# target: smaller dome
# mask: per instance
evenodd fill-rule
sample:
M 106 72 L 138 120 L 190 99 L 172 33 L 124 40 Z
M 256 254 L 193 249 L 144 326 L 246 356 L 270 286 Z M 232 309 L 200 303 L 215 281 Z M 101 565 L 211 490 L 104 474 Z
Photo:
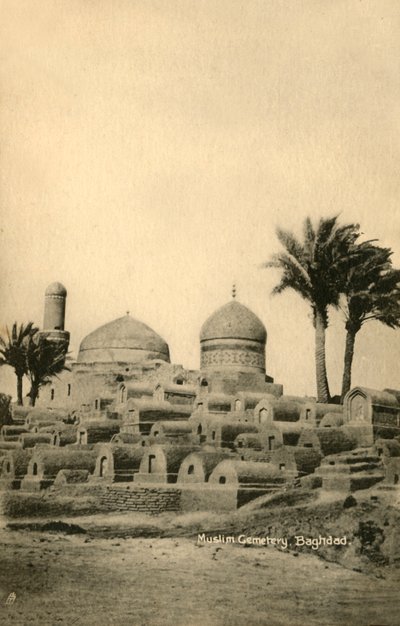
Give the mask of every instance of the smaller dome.
M 259 318 L 249 309 L 235 300 L 232 301 L 221 307 L 208 318 L 202 327 L 200 335 L 200 341 L 204 341 L 216 339 L 242 339 L 265 343 L 267 335 L 265 327 Z
M 46 289 L 45 294 L 46 296 L 51 295 L 63 296 L 67 296 L 67 291 L 65 287 L 59 282 L 52 282 Z

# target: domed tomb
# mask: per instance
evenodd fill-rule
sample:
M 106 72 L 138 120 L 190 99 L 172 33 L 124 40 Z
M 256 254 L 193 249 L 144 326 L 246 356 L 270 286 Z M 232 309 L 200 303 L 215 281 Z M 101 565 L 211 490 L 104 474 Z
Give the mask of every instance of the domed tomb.
M 81 343 L 77 361 L 81 363 L 108 363 L 112 362 L 135 363 L 156 359 L 170 362 L 169 348 L 167 343 L 153 330 L 145 324 L 133 318 L 129 314 L 100 327 L 85 337 Z
M 233 300 L 220 308 L 208 318 L 202 327 L 200 335 L 201 353 L 201 369 L 208 369 L 235 368 L 256 369 L 265 373 L 265 349 L 267 334 L 265 327 L 259 318 L 248 308 L 235 300 Z

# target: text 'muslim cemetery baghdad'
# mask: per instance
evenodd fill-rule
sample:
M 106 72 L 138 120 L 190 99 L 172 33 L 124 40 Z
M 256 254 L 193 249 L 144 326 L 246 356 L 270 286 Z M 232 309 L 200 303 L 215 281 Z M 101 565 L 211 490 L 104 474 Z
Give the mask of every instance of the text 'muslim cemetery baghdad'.
M 93 510 L 127 511 L 138 511 L 157 514 L 166 511 L 232 511 L 258 497 L 293 488 L 311 488 L 348 493 L 378 485 L 384 489 L 397 489 L 400 472 L 400 391 L 391 389 L 380 390 L 358 387 L 351 389 L 342 404 L 320 404 L 315 398 L 286 395 L 283 387 L 266 370 L 267 331 L 260 319 L 234 296 L 231 301 L 217 310 L 204 322 L 199 335 L 201 359 L 198 370 L 189 370 L 178 364 L 171 363 L 169 347 L 165 340 L 143 322 L 126 315 L 94 330 L 82 340 L 76 361 L 68 361 L 68 368 L 41 390 L 35 407 L 9 405 L 7 424 L 1 427 L 0 456 L 2 488 L 28 492 L 45 490 L 49 493 L 68 492 L 69 485 L 93 495 Z M 69 334 L 65 327 L 67 291 L 61 283 L 52 283 L 45 292 L 43 333 L 49 341 L 69 343 Z

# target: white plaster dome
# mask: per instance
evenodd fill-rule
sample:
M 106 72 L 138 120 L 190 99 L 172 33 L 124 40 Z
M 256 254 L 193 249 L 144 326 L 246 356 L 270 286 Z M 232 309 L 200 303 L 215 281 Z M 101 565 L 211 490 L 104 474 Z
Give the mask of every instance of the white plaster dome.
M 210 316 L 203 325 L 200 334 L 200 342 L 217 339 L 242 339 L 254 341 L 265 344 L 267 333 L 264 325 L 258 317 L 248 308 L 235 300 L 233 300 L 221 307 Z
M 170 363 L 169 349 L 168 345 L 157 333 L 144 323 L 126 315 L 100 327 L 85 337 L 81 343 L 77 361 L 83 363 L 103 363 L 114 362 L 135 363 L 147 360 L 159 359 Z

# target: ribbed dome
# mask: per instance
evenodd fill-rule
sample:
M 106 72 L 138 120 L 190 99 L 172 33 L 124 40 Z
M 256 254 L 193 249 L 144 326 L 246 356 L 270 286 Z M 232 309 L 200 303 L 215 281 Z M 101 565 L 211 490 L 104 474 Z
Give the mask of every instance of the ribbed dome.
M 158 334 L 145 324 L 127 315 L 100 327 L 85 337 L 81 343 L 78 356 L 78 361 L 87 363 L 98 362 L 123 362 L 134 363 L 148 359 L 159 359 L 169 362 L 169 349 L 167 344 Z
M 234 300 L 221 307 L 208 318 L 202 327 L 199 340 L 203 341 L 215 339 L 227 339 L 231 338 L 238 339 L 245 339 L 265 343 L 267 335 L 265 327 L 259 318 L 245 306 Z
M 67 291 L 65 287 L 59 282 L 53 282 L 46 288 L 45 295 L 52 295 L 65 296 L 67 295 Z

